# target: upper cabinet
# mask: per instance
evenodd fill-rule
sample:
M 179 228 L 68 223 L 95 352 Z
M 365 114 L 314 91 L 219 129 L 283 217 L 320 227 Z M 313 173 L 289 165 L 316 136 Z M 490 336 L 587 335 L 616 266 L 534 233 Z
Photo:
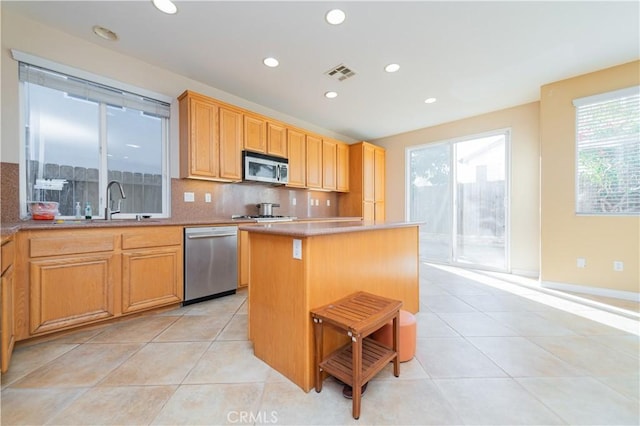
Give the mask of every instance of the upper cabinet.
M 213 179 L 219 177 L 218 130 L 218 106 L 209 99 L 190 92 L 185 92 L 179 97 L 180 143 L 180 177 Z
M 310 189 L 319 189 L 327 191 L 338 191 L 345 192 L 349 191 L 349 184 L 348 180 L 349 172 L 349 152 L 348 145 L 338 141 L 327 138 L 321 138 L 316 136 L 308 135 L 306 137 L 307 160 L 306 171 L 306 187 Z
M 349 192 L 349 145 L 344 143 L 338 142 L 336 148 L 336 190 L 340 192 Z
M 292 187 L 306 188 L 306 137 L 305 133 L 291 128 L 287 130 L 287 143 L 289 167 L 288 181 L 287 186 Z
M 288 154 L 287 147 L 287 128 L 283 124 L 272 122 L 267 122 L 267 153 L 271 155 L 287 158 Z
M 238 180 L 242 180 L 242 157 L 243 135 L 243 114 L 239 111 L 221 106 L 219 109 L 219 143 L 220 167 L 219 171 L 221 179 Z
M 232 181 L 241 181 L 241 159 L 242 141 L 241 112 L 194 92 L 186 91 L 179 97 L 180 157 L 180 177 L 211 180 Z
M 244 149 L 257 152 L 266 153 L 267 149 L 266 130 L 266 122 L 262 117 L 244 113 Z
M 322 188 L 326 190 L 335 191 L 336 189 L 336 164 L 337 142 L 327 139 L 323 139 L 322 150 Z
M 244 113 L 244 149 L 257 152 L 287 158 L 287 130 L 285 126 L 279 123 L 268 121 L 264 117 L 253 114 Z
M 186 91 L 179 97 L 180 151 L 180 177 L 216 181 L 233 182 L 242 181 L 242 151 L 247 150 L 289 159 L 289 187 L 316 189 L 328 191 L 348 192 L 350 187 L 349 145 L 336 140 L 309 133 L 272 119 L 191 91 Z
M 322 164 L 323 156 L 322 152 L 323 146 L 322 139 L 318 137 L 310 135 L 306 135 L 306 184 L 307 188 L 314 189 L 322 189 L 323 176 L 322 169 Z
M 361 142 L 349 146 L 349 192 L 340 196 L 339 210 L 340 216 L 359 216 L 368 221 L 385 221 L 385 166 L 386 154 L 384 149 L 366 142 Z

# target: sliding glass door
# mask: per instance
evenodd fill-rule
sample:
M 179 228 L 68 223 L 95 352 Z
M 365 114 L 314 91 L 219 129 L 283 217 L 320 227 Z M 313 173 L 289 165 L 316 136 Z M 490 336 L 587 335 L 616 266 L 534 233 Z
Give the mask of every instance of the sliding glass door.
M 496 132 L 457 140 L 414 147 L 407 150 L 408 171 L 407 176 L 407 220 L 425 222 L 421 229 L 421 260 L 505 271 L 509 270 L 508 253 L 508 177 L 509 166 L 508 161 L 509 131 L 503 130 Z

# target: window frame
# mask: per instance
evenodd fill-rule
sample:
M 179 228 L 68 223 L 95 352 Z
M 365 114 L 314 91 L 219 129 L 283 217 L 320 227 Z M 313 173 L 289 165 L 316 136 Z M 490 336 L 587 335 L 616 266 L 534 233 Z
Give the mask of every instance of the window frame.
M 11 53 L 14 60 L 70 76 L 115 89 L 135 94 L 168 104 L 169 110 L 173 109 L 173 98 L 142 88 L 105 77 L 12 49 Z M 19 194 L 20 208 L 19 213 L 21 218 L 27 218 L 29 215 L 27 207 L 27 194 L 26 139 L 25 128 L 27 113 L 25 100 L 24 83 L 19 80 L 18 92 L 20 105 L 19 112 L 19 148 Z M 163 118 L 162 133 L 162 158 L 161 162 L 162 170 L 162 212 L 151 214 L 157 218 L 169 218 L 171 214 L 171 185 L 170 162 L 170 128 L 171 116 Z M 101 115 L 99 142 L 101 147 L 99 185 L 99 206 L 94 206 L 93 213 L 93 219 L 104 219 L 103 213 L 106 205 L 105 197 L 108 180 L 106 150 L 101 149 L 107 145 L 106 134 L 105 117 Z M 117 218 L 124 219 L 130 219 L 135 217 L 137 213 L 121 213 Z M 99 106 L 101 111 L 107 107 L 101 102 Z M 60 216 L 60 218 L 73 218 L 73 216 Z
M 635 217 L 640 216 L 640 211 L 636 212 L 599 212 L 591 211 L 581 212 L 579 208 L 580 180 L 580 162 L 579 153 L 580 149 L 579 142 L 579 108 L 588 106 L 604 102 L 617 100 L 622 98 L 640 94 L 640 86 L 632 86 L 624 88 L 579 98 L 573 99 L 572 104 L 574 107 L 574 199 L 574 212 L 576 216 L 623 217 Z

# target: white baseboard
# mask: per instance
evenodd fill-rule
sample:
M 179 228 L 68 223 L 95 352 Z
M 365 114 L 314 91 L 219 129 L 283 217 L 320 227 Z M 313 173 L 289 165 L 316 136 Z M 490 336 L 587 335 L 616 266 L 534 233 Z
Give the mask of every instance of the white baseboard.
M 526 277 L 531 278 L 539 278 L 539 271 L 537 270 L 532 270 L 516 269 L 512 269 L 511 272 L 512 274 Z
M 584 286 L 572 284 L 549 281 L 541 281 L 541 287 L 564 291 L 568 291 L 573 292 L 613 298 L 632 301 L 636 302 L 640 302 L 640 293 L 631 292 L 598 287 Z

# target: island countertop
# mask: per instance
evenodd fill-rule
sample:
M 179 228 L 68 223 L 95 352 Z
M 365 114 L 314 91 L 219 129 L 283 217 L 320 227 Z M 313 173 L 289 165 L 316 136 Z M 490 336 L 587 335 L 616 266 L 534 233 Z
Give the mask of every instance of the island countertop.
M 306 237 L 357 232 L 376 230 L 389 229 L 420 226 L 419 222 L 382 222 L 382 223 L 362 221 L 356 221 L 325 222 L 315 223 L 269 223 L 247 226 L 240 226 L 240 230 L 248 231 L 252 233 L 258 233 L 289 236 L 296 237 Z

